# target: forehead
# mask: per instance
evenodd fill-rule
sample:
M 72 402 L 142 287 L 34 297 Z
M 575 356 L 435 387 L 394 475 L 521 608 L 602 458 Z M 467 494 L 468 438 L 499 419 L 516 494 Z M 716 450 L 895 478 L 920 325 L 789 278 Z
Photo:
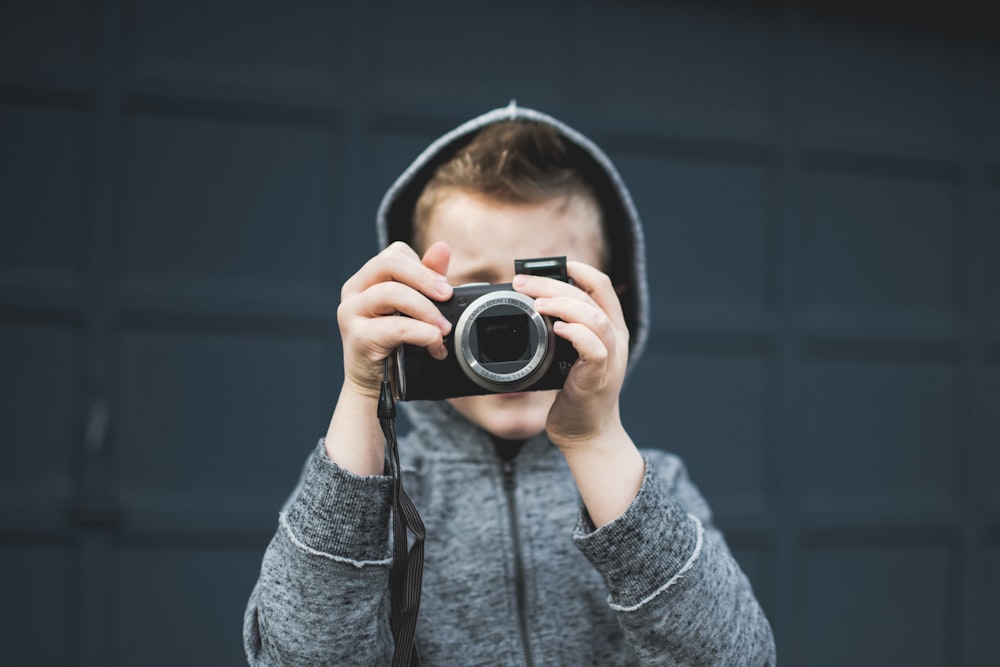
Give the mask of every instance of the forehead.
M 573 194 L 535 203 L 506 203 L 492 200 L 485 196 L 456 190 L 441 197 L 428 218 L 425 237 L 426 245 L 438 241 L 447 241 L 453 250 L 448 276 L 476 278 L 494 282 L 513 276 L 513 259 L 561 255 L 599 267 L 603 248 L 599 209 L 589 197 Z

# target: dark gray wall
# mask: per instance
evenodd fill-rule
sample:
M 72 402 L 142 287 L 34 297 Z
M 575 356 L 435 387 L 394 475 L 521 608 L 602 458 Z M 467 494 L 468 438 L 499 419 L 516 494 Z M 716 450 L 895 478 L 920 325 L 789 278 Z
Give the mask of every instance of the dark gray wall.
M 783 665 L 996 665 L 1000 651 L 989 637 L 1000 625 L 1000 215 L 1000 41 L 964 15 L 903 22 L 890 16 L 780 4 L 520 2 L 473 8 L 468 3 L 16 0 L 0 7 L 0 652 L 15 665 L 240 665 L 242 611 L 281 502 L 327 420 L 341 379 L 335 312 L 341 282 L 376 248 L 371 222 L 379 194 L 427 141 L 465 118 L 511 99 L 551 112 L 595 137 L 620 165 L 648 225 L 654 313 L 651 346 L 623 399 L 633 435 L 642 445 L 675 450 L 687 459 L 772 621 Z

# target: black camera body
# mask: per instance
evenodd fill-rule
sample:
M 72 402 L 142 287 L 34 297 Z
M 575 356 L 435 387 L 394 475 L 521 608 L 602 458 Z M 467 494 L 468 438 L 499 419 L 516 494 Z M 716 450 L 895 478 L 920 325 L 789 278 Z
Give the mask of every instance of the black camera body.
M 423 348 L 407 345 L 398 348 L 393 358 L 393 389 L 397 400 L 437 400 L 461 396 L 560 389 L 578 356 L 571 343 L 554 335 L 551 318 L 539 314 L 533 307 L 533 299 L 514 291 L 511 284 L 474 283 L 455 287 L 451 298 L 439 305 L 440 311 L 454 326 L 445 341 L 449 356 L 438 362 Z M 515 273 L 547 276 L 568 282 L 565 256 L 533 259 L 515 260 Z

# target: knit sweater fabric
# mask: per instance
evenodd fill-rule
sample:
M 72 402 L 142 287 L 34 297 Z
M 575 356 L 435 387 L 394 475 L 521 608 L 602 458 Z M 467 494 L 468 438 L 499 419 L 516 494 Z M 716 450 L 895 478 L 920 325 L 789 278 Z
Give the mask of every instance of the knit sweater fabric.
M 710 510 L 677 457 L 658 450 L 644 450 L 647 471 L 639 493 L 621 517 L 595 531 L 583 507 L 564 459 L 543 435 L 529 441 L 514 460 L 506 464 L 498 457 L 488 435 L 460 417 L 445 403 L 420 405 L 417 428 L 399 443 L 407 491 L 422 514 L 427 530 L 425 573 L 417 636 L 417 652 L 424 667 L 483 665 L 774 665 L 773 634 L 749 584 L 712 521 Z M 282 512 L 246 612 L 244 638 L 250 665 L 389 665 L 394 647 L 389 622 L 390 511 L 391 485 L 389 477 L 358 477 L 329 462 L 321 442 L 309 457 L 299 485 Z

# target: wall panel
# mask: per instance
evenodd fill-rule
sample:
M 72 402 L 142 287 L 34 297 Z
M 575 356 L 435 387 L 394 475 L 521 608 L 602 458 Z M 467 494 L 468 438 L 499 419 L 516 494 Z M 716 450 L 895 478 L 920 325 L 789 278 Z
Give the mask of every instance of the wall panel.
M 223 524 L 231 530 L 250 530 L 260 521 L 273 517 L 294 483 L 305 456 L 321 434 L 312 416 L 323 412 L 323 341 L 234 332 L 133 328 L 122 331 L 119 356 L 120 417 L 116 425 L 120 485 L 131 529 L 142 531 L 190 531 L 211 535 Z
M 915 147 L 946 148 L 955 145 L 961 137 L 963 111 L 960 85 L 962 64 L 960 42 L 954 36 L 921 26 L 893 25 L 876 22 L 863 23 L 830 13 L 806 12 L 799 35 L 802 60 L 801 71 L 809 73 L 802 81 L 802 121 L 807 130 L 831 138 L 845 138 L 852 143 L 868 138 L 880 143 L 891 141 Z
M 776 174 L 766 161 L 733 156 L 697 155 L 680 149 L 675 157 L 671 145 L 658 154 L 646 155 L 616 151 L 613 156 L 632 190 L 644 220 L 648 246 L 653 325 L 659 331 L 681 321 L 703 319 L 726 322 L 738 328 L 757 325 L 765 320 L 774 291 L 774 266 L 777 260 L 774 233 L 776 213 Z
M 820 327 L 855 321 L 862 330 L 871 325 L 884 326 L 902 322 L 906 327 L 926 327 L 935 331 L 948 330 L 959 307 L 957 266 L 965 261 L 959 250 L 961 223 L 959 211 L 961 189 L 943 165 L 913 165 L 914 171 L 922 168 L 930 173 L 909 174 L 905 163 L 899 164 L 900 173 L 870 170 L 867 162 L 811 169 L 806 176 L 804 210 L 808 231 L 808 246 L 802 259 L 805 275 L 803 289 L 812 321 Z
M 988 174 L 988 179 L 984 192 L 985 199 L 982 217 L 983 243 L 975 259 L 982 262 L 984 278 L 982 285 L 983 289 L 982 295 L 985 320 L 988 327 L 987 333 L 992 341 L 1000 341 L 1000 166 Z
M 1000 660 L 1000 651 L 995 640 L 995 628 L 1000 626 L 1000 572 L 1000 540 L 995 540 L 984 549 L 984 556 L 985 586 L 980 590 L 978 598 L 981 604 L 981 615 L 976 625 L 978 631 L 977 636 L 978 641 L 977 645 L 982 659 L 982 664 L 992 664 Z
M 88 116 L 84 110 L 70 106 L 44 104 L 33 101 L 0 103 L 0 143 L 4 148 L 0 153 L 0 182 L 4 182 L 4 196 L 0 203 L 0 216 L 5 222 L 0 228 L 0 271 L 7 275 L 7 282 L 75 286 L 81 268 L 82 242 L 85 232 L 83 213 L 87 186 L 83 171 Z
M 211 84 L 224 87 L 243 86 L 285 90 L 324 90 L 344 81 L 349 55 L 349 4 L 308 0 L 282 6 L 267 2 L 240 2 L 225 0 L 191 3 L 162 3 L 151 0 L 129 0 L 125 5 L 126 34 L 124 57 L 128 73 L 139 76 Z
M 799 585 L 801 617 L 798 626 L 803 647 L 802 655 L 792 657 L 793 663 L 819 666 L 851 664 L 916 664 L 929 666 L 953 664 L 950 642 L 950 616 L 954 608 L 951 591 L 955 582 L 951 580 L 955 555 L 949 544 L 879 544 L 877 538 L 874 544 L 822 543 L 809 546 L 803 553 L 802 580 Z
M 129 118 L 125 180 L 123 282 L 130 288 L 181 288 L 191 292 L 219 291 L 238 296 L 287 291 L 316 292 L 322 289 L 331 208 L 328 204 L 334 142 L 327 128 L 214 118 L 208 119 L 137 113 Z
M 87 1 L 79 2 L 72 0 L 6 1 L 0 8 L 0 63 L 3 70 L 30 70 L 37 73 L 68 72 L 81 73 L 95 61 L 97 52 L 97 32 L 96 3 Z
M 258 549 L 241 549 L 144 544 L 127 546 L 120 551 L 119 576 L 115 588 L 116 613 L 120 624 L 116 653 L 117 665 L 151 665 L 202 664 L 211 655 L 213 664 L 240 665 L 246 662 L 240 637 L 245 600 L 240 601 L 252 587 L 259 573 L 260 559 Z
M 780 42 L 780 16 L 772 7 L 730 3 L 701 4 L 680 2 L 649 4 L 630 2 L 613 4 L 598 3 L 589 22 L 581 65 L 589 100 L 603 114 L 647 122 L 660 130 L 687 125 L 707 125 L 718 128 L 763 131 L 772 127 L 776 119 L 775 85 L 778 75 L 777 46 Z
M 418 3 L 374 2 L 368 8 L 368 25 L 373 40 L 365 46 L 365 77 L 377 95 L 395 100 L 398 96 L 432 98 L 438 103 L 468 104 L 472 101 L 490 108 L 504 105 L 513 97 L 522 96 L 552 104 L 553 99 L 565 85 L 575 53 L 565 27 L 574 18 L 557 3 L 533 3 L 517 0 L 499 8 L 445 0 Z M 501 91 L 511 91 L 505 97 Z
M 799 424 L 796 476 L 802 507 L 820 512 L 918 516 L 950 509 L 955 501 L 957 383 L 959 379 L 955 366 L 946 359 L 905 359 L 891 360 L 839 357 L 811 359 L 803 368 L 802 412 L 794 418 Z
M 698 484 L 714 509 L 722 516 L 755 515 L 766 508 L 770 479 L 764 464 L 768 450 L 767 440 L 772 436 L 769 428 L 766 386 L 770 367 L 766 357 L 751 350 L 742 355 L 725 348 L 703 349 L 682 343 L 669 353 L 651 353 L 643 363 L 644 380 L 657 383 L 655 390 L 647 384 L 642 391 L 630 383 L 623 405 L 624 418 L 646 426 L 632 434 L 640 445 L 673 451 L 682 456 L 694 481 Z
M 0 322 L 0 401 L 3 405 L 4 460 L 0 473 L 0 529 L 22 528 L 56 530 L 64 526 L 65 505 L 73 493 L 78 444 L 81 440 L 80 399 L 80 331 L 70 323 Z
M 74 653 L 74 629 L 70 613 L 73 585 L 71 570 L 71 550 L 64 546 L 27 541 L 21 544 L 10 544 L 5 541 L 0 545 L 0 609 L 0 636 L 7 654 L 15 664 L 32 665 L 65 665 Z
M 980 427 L 977 434 L 977 451 L 982 454 L 983 467 L 978 471 L 983 501 L 995 520 L 1000 519 L 1000 486 L 996 483 L 1000 472 L 1000 437 L 1000 365 L 1000 349 L 996 349 L 993 354 L 989 364 L 984 370 L 983 390 L 979 398 L 977 415 Z

